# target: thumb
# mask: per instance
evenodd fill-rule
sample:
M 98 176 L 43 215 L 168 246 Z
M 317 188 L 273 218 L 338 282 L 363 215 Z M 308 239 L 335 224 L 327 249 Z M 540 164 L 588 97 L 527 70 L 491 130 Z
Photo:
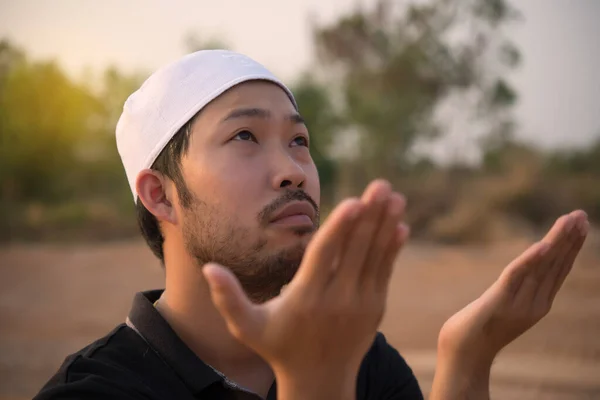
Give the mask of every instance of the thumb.
M 211 263 L 204 266 L 202 271 L 208 283 L 212 300 L 218 310 L 224 318 L 228 328 L 234 337 L 244 342 L 252 341 L 252 336 L 258 331 L 261 320 L 258 307 L 252 303 L 244 292 L 238 280 L 230 270 L 218 264 Z

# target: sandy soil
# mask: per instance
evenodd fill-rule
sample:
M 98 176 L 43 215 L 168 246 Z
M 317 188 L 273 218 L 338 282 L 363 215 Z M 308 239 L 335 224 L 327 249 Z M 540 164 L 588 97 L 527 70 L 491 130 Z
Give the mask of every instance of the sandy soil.
M 54 372 L 66 355 L 79 349 L 124 320 L 135 291 L 162 287 L 163 272 L 143 243 L 132 241 L 104 244 L 68 246 L 28 245 L 13 246 L 0 249 L 0 400 L 31 398 Z M 492 396 L 496 399 L 600 399 L 600 235 L 596 234 L 585 248 L 575 268 L 556 300 L 552 312 L 533 329 L 516 341 L 499 356 L 492 372 Z M 417 375 L 425 394 L 429 391 L 434 370 L 436 337 L 442 323 L 452 314 L 480 294 L 497 276 L 503 267 L 525 247 L 526 243 L 513 243 L 484 248 L 448 247 L 420 244 L 412 244 L 400 258 L 394 275 L 387 313 L 381 329 L 405 357 Z

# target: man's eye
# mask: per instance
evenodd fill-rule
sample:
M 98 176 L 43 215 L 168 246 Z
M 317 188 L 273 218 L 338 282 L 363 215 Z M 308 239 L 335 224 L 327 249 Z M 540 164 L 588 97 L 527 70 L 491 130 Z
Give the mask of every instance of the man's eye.
M 238 133 L 238 134 L 234 136 L 233 140 L 246 141 L 250 141 L 257 142 L 256 137 L 249 131 L 245 130 Z
M 309 143 L 307 138 L 303 136 L 299 136 L 295 138 L 294 137 L 293 143 L 298 146 L 302 146 L 307 147 L 309 146 Z

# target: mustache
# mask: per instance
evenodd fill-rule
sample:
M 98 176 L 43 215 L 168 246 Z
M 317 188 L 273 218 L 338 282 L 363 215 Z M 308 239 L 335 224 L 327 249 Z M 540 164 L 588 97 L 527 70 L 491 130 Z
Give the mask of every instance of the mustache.
M 310 203 L 315 210 L 315 219 L 318 224 L 320 214 L 318 205 L 317 204 L 312 197 L 303 190 L 290 190 L 285 192 L 282 196 L 278 198 L 265 207 L 259 214 L 259 220 L 264 224 L 268 224 L 270 220 L 270 216 L 279 209 L 284 206 L 288 203 L 295 201 L 306 201 Z

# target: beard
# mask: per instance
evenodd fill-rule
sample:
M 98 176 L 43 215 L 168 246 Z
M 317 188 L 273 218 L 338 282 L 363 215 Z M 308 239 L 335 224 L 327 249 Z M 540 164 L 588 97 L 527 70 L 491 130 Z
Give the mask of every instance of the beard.
M 209 262 L 214 262 L 230 269 L 237 278 L 248 297 L 255 303 L 262 303 L 271 299 L 278 295 L 283 287 L 292 280 L 301 264 L 304 255 L 306 244 L 299 240 L 295 245 L 275 251 L 267 249 L 268 240 L 258 232 L 238 225 L 234 216 L 226 215 L 216 206 L 210 205 L 194 196 L 184 207 L 183 232 L 186 249 L 200 267 Z M 319 215 L 317 203 L 304 190 L 296 190 L 287 192 L 267 206 L 257 216 L 259 227 L 267 226 L 271 215 L 282 206 L 294 200 L 309 201 L 316 210 L 315 224 L 313 228 L 298 228 L 292 232 L 299 237 L 315 231 L 318 227 Z

